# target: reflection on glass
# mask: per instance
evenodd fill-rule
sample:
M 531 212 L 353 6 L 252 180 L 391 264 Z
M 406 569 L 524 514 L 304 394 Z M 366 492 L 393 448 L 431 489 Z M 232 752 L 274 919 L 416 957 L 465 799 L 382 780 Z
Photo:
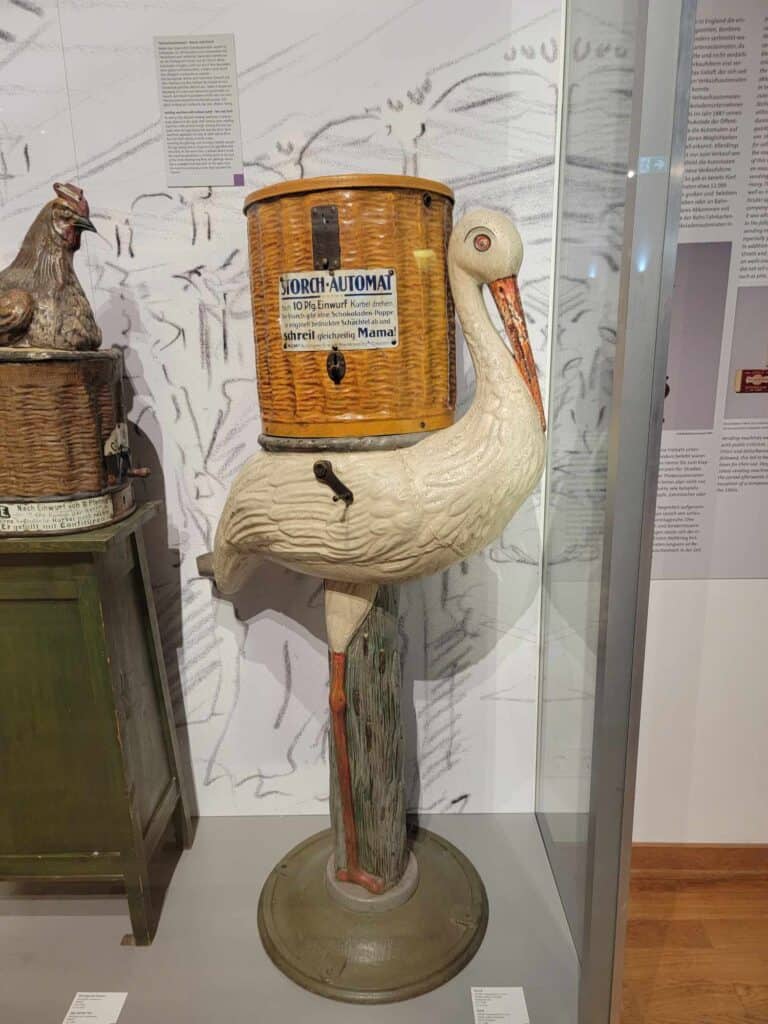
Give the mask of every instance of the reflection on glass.
M 571 8 L 563 143 L 565 156 L 559 188 L 560 216 L 549 412 L 550 465 L 546 499 L 543 580 L 541 687 L 537 814 L 577 949 L 581 951 L 586 891 L 587 840 L 602 550 L 605 521 L 607 442 L 618 309 L 619 282 L 634 67 L 633 5 L 625 4 L 623 21 L 612 2 L 587 0 Z

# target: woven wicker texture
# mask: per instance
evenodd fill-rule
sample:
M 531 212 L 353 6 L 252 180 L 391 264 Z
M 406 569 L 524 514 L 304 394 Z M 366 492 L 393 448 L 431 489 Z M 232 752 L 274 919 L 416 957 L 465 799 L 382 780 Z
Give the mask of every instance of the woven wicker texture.
M 324 190 L 258 201 L 248 208 L 251 283 L 259 396 L 265 433 L 292 437 L 357 436 L 408 432 L 447 426 L 452 422 L 455 403 L 455 332 L 453 304 L 448 283 L 446 252 L 452 221 L 452 203 L 447 197 L 417 189 L 349 188 Z M 395 268 L 397 280 L 399 346 L 364 350 L 344 349 L 346 373 L 340 385 L 333 384 L 326 369 L 327 352 L 284 351 L 279 322 L 279 280 L 282 273 L 313 270 L 311 210 L 316 205 L 332 205 L 338 208 L 341 269 Z
M 122 355 L 118 349 L 94 353 L 80 353 L 61 361 L 54 359 L 30 360 L 19 354 L 18 361 L 6 356 L 0 364 L 0 497 L 35 498 L 101 493 L 107 488 L 107 470 L 104 459 L 104 444 L 118 421 L 124 419 L 122 396 Z

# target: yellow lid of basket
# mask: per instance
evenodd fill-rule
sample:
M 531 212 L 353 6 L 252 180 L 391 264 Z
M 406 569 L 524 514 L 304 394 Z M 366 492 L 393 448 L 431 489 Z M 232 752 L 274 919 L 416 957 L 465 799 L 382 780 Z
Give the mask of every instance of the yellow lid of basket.
M 364 189 L 368 188 L 387 189 L 410 189 L 440 194 L 453 202 L 454 192 L 445 184 L 429 179 L 404 175 L 384 174 L 346 174 L 344 175 L 324 176 L 286 181 L 267 186 L 249 194 L 244 202 L 244 213 L 255 203 L 284 196 L 342 189 Z

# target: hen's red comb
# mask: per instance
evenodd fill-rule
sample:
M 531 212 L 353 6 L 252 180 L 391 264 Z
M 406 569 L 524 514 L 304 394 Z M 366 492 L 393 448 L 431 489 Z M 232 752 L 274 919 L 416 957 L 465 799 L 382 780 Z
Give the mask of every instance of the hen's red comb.
M 70 183 L 61 184 L 63 183 L 56 182 L 53 186 L 56 195 L 65 202 L 69 207 L 82 216 L 89 216 L 89 206 L 84 196 L 82 188 Z

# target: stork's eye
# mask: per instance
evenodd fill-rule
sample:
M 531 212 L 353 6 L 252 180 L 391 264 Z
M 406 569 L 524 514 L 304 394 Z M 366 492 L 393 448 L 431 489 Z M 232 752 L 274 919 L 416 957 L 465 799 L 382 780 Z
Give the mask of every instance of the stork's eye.
M 485 252 L 491 247 L 491 239 L 488 234 L 480 233 L 475 236 L 473 242 L 475 249 L 480 252 Z

